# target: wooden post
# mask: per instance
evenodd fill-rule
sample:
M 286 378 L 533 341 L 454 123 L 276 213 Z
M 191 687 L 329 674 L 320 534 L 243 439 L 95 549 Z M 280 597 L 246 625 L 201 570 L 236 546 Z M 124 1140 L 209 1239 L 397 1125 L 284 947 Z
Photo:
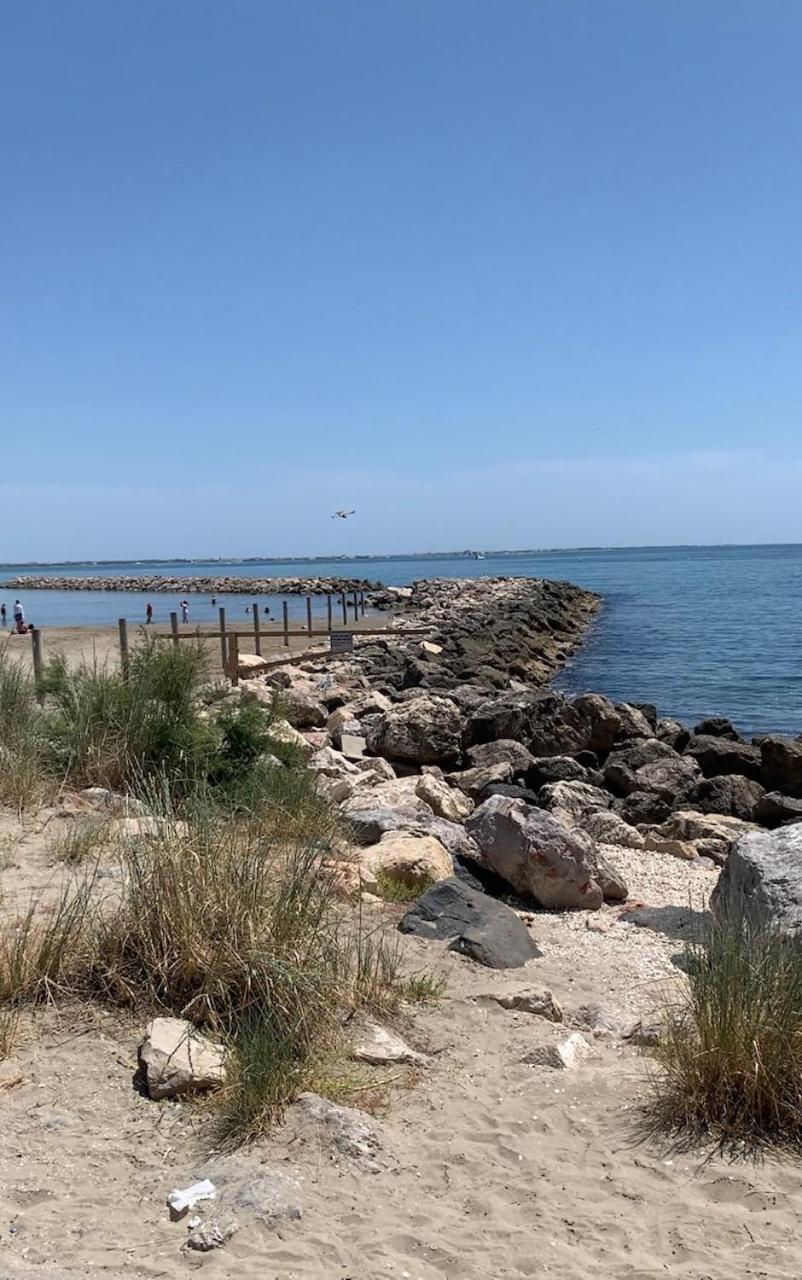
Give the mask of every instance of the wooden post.
M 289 648 L 289 630 L 288 607 L 287 602 L 285 599 L 282 603 L 283 611 L 284 646 Z
M 364 617 L 366 608 L 365 597 L 365 593 L 363 589 L 360 593 L 360 612 L 362 617 Z
M 358 622 L 358 595 L 355 589 L 352 594 L 354 615 L 354 623 Z
M 118 623 L 120 650 L 121 669 L 123 680 L 127 680 L 129 675 L 129 651 L 127 627 L 127 622 L 125 618 L 119 618 Z
M 238 633 L 234 631 L 228 634 L 228 664 L 229 674 L 232 685 L 237 686 L 239 683 L 239 668 Z
M 173 639 L 173 644 L 177 647 L 179 642 L 178 637 L 179 637 L 178 618 L 177 612 L 171 612 L 170 617 L 171 631 Z
M 311 596 L 306 596 L 307 620 L 307 630 L 311 636 L 313 628 L 312 607 L 312 600 Z
M 327 599 L 327 629 L 330 634 L 332 630 L 332 599 L 331 594 L 327 594 L 326 601 Z
M 41 703 L 44 701 L 44 686 L 43 682 L 44 672 L 43 652 L 41 630 L 37 628 L 33 628 L 31 633 L 32 639 L 33 666 L 37 700 Z
M 343 623 L 346 627 L 348 622 L 347 601 L 346 592 L 341 592 L 341 601 L 342 609 Z
M 261 656 L 261 645 L 260 624 L 258 602 L 254 601 L 252 605 L 255 643 L 255 651 L 257 655 Z
M 227 671 L 227 663 L 228 657 L 226 637 L 226 614 L 225 607 L 220 606 L 219 609 L 219 623 L 222 663 L 223 670 Z

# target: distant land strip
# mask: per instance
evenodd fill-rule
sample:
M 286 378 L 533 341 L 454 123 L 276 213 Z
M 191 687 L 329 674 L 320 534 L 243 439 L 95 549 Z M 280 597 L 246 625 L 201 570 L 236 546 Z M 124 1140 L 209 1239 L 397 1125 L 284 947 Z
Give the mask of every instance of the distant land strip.
M 359 591 L 379 591 L 384 586 L 381 582 L 352 577 L 292 577 L 258 578 L 232 576 L 214 577 L 120 576 L 74 577 L 26 576 L 11 577 L 1 582 L 0 587 L 8 590 L 31 591 L 49 590 L 56 591 L 86 591 L 222 595 L 226 594 L 281 595 L 317 595 Z

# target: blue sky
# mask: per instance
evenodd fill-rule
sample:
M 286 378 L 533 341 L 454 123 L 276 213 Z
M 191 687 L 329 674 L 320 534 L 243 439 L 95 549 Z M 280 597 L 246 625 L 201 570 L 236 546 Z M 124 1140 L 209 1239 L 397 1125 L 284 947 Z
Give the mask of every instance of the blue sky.
M 800 540 L 802 365 L 802 4 L 797 0 L 208 0 L 0 0 L 0 498 L 4 507 L 0 560 L 131 556 L 387 552 L 429 548 Z M 347 524 L 329 518 L 339 505 L 358 508 Z

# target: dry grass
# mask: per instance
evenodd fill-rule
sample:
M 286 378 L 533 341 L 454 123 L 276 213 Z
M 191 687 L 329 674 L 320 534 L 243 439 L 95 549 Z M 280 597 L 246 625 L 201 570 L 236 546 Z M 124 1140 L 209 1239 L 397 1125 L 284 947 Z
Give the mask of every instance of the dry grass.
M 78 866 L 86 862 L 110 841 L 111 824 L 108 818 L 95 814 L 88 814 L 71 820 L 66 820 L 49 845 L 50 851 L 55 860 L 71 866 Z
M 657 1119 L 673 1133 L 713 1138 L 722 1148 L 733 1150 L 770 1144 L 802 1147 L 802 953 L 798 942 L 774 930 L 743 919 L 715 920 L 704 939 L 690 948 L 687 960 L 689 978 L 686 998 L 664 1010 L 664 1030 L 655 1052 L 657 1067 L 654 1082 Z

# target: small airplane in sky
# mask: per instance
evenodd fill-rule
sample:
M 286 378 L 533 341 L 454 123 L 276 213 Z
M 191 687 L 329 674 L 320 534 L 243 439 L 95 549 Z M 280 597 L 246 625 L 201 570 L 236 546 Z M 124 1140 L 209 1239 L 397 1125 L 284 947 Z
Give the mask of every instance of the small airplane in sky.
M 337 518 L 346 519 L 352 515 L 356 513 L 355 510 L 338 510 L 333 514 L 331 518 Z

